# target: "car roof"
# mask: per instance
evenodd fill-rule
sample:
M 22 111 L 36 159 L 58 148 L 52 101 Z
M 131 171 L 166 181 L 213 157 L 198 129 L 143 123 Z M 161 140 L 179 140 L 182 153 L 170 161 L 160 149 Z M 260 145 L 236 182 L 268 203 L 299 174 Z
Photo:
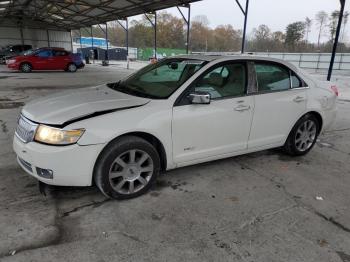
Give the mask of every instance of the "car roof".
M 206 55 L 196 54 L 192 54 L 190 55 L 185 55 L 175 56 L 178 58 L 202 60 L 209 62 L 215 61 L 218 60 L 222 61 L 239 60 L 251 60 L 273 62 L 281 64 L 286 66 L 295 71 L 299 71 L 297 67 L 291 63 L 284 60 L 279 59 L 270 57 L 259 56 L 246 54 L 228 55 Z
M 61 51 L 70 52 L 64 49 L 65 48 L 55 47 L 41 47 L 43 48 L 38 48 L 33 51 L 46 50 L 57 51 Z

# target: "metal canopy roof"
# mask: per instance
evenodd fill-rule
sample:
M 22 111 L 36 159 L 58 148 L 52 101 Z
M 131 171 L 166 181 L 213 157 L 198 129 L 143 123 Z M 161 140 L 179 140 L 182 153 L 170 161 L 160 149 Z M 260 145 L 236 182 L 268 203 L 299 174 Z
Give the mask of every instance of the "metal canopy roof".
M 17 25 L 27 25 L 28 23 L 34 23 L 40 26 L 49 27 L 58 27 L 64 29 L 70 30 L 103 23 L 114 20 L 123 19 L 132 16 L 151 12 L 176 6 L 186 5 L 192 2 L 201 1 L 199 0 L 111 0 L 24 0 L 14 0 L 8 1 L 0 0 L 0 25 L 11 23 Z

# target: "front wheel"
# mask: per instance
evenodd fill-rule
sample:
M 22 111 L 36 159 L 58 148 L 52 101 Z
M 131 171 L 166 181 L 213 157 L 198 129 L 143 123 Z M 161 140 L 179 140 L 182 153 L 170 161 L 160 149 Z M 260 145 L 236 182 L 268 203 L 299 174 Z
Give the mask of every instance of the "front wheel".
M 23 63 L 22 65 L 21 63 L 20 70 L 21 72 L 26 73 L 30 73 L 32 71 L 32 67 L 31 64 L 27 63 Z
M 314 115 L 310 114 L 306 114 L 300 119 L 298 121 L 295 125 L 290 133 L 284 146 L 284 151 L 288 154 L 294 156 L 299 156 L 307 154 L 312 148 L 315 144 L 320 130 L 320 124 L 318 120 Z
M 101 154 L 96 164 L 94 171 L 94 176 L 95 182 L 98 187 L 105 196 L 117 199 L 127 199 L 136 197 L 143 194 L 148 191 L 159 174 L 160 168 L 160 158 L 154 146 L 141 138 L 132 136 L 126 136 L 111 143 Z

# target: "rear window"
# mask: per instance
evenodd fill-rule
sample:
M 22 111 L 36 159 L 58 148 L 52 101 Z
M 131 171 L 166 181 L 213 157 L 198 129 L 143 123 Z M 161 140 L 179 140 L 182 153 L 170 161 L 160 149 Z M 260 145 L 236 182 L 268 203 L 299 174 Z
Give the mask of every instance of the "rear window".
M 291 72 L 291 76 L 292 88 L 297 88 L 306 87 L 307 85 L 302 79 L 293 72 Z
M 291 85 L 290 78 L 290 74 L 288 69 L 282 66 L 276 64 L 264 63 L 256 63 L 255 65 L 256 77 L 257 75 L 258 91 L 261 92 L 266 92 L 286 90 L 290 89 Z
M 54 56 L 67 56 L 68 54 L 68 52 L 60 50 L 54 50 L 53 52 Z

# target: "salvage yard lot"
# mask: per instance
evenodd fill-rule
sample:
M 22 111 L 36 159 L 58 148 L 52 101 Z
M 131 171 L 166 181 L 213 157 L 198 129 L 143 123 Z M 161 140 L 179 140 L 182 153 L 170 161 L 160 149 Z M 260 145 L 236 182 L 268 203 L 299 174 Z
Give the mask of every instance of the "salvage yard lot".
M 333 129 L 321 136 L 314 149 L 306 156 L 292 159 L 275 149 L 184 168 L 168 172 L 161 176 L 151 192 L 136 199 L 121 201 L 107 200 L 95 187 L 81 188 L 50 187 L 46 191 L 46 196 L 39 192 L 37 181 L 26 174 L 17 164 L 12 148 L 12 138 L 20 108 L 29 100 L 63 90 L 91 86 L 113 81 L 129 74 L 134 70 L 126 70 L 124 64 L 108 66 L 88 65 L 85 69 L 74 74 L 63 72 L 45 72 L 25 74 L 8 71 L 4 66 L 0 66 L 0 245 L 0 261 L 267 261 L 333 261 L 350 262 L 350 113 L 350 99 L 342 96 L 338 104 L 339 114 Z M 341 92 L 349 95 L 348 76 L 336 76 Z M 139 64 L 134 64 L 132 68 L 139 68 Z

